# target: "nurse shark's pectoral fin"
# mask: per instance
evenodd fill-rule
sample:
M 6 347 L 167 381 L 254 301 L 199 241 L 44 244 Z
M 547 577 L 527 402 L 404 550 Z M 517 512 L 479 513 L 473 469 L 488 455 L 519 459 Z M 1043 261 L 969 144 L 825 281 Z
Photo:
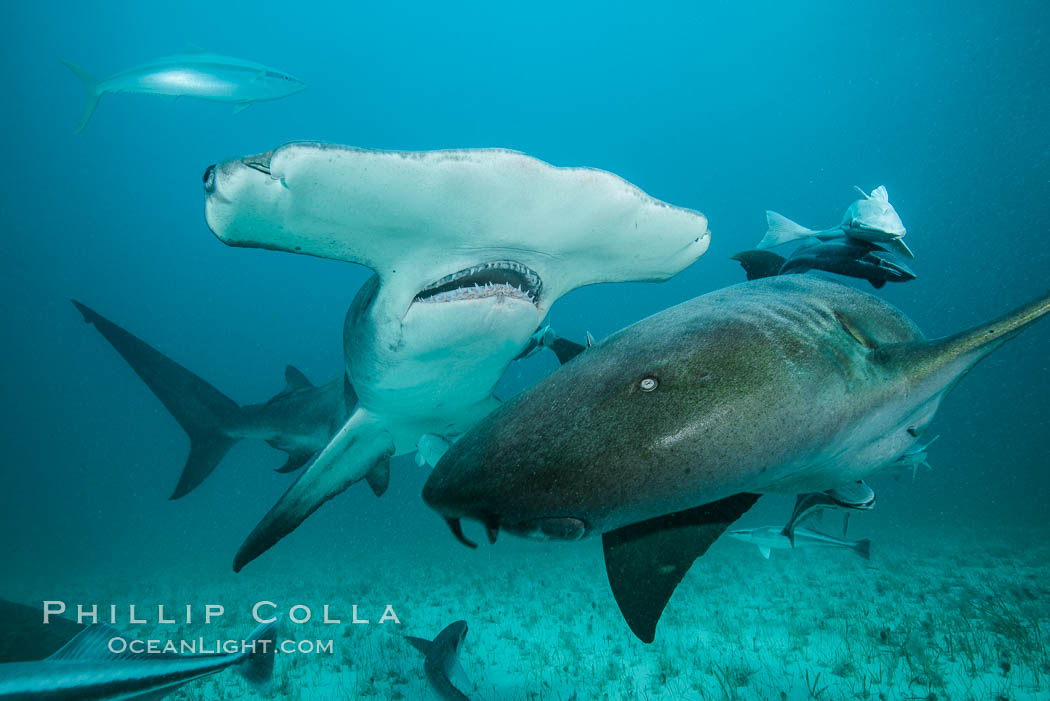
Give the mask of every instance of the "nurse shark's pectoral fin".
M 742 493 L 702 506 L 637 523 L 603 534 L 603 543 L 607 573 L 614 596 L 627 623 L 638 638 L 647 643 L 654 641 L 657 623 L 673 592 L 697 557 L 703 554 L 725 530 L 753 505 L 759 494 Z
M 395 451 L 393 439 L 385 429 L 364 412 L 359 411 L 354 413 L 297 480 L 285 493 L 245 540 L 235 557 L 234 570 L 238 571 L 294 530 L 311 514 L 327 501 L 362 479 L 367 479 L 370 485 L 378 493 L 385 489 L 389 476 L 389 462 Z

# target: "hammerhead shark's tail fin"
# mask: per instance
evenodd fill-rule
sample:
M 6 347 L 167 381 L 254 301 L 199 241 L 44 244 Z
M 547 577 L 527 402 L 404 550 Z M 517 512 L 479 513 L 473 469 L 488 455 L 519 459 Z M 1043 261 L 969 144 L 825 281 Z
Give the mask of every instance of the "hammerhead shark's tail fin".
M 249 535 L 235 556 L 234 568 L 237 572 L 294 530 L 308 517 L 326 502 L 360 480 L 365 479 L 378 497 L 388 487 L 390 459 L 395 451 L 394 441 L 384 425 L 366 411 L 358 408 L 318 454 L 296 481 Z
M 84 86 L 86 95 L 86 103 L 79 123 L 74 133 L 79 133 L 83 131 L 94 112 L 102 93 L 99 89 L 99 82 L 96 78 L 86 71 L 78 66 L 67 61 L 61 62 L 75 74 L 82 82 Z
M 815 231 L 802 226 L 791 220 L 773 211 L 766 211 L 767 231 L 764 237 L 757 246 L 758 249 L 765 249 L 774 247 L 813 235 Z
M 187 433 L 191 442 L 190 454 L 171 499 L 178 499 L 196 488 L 214 469 L 239 438 L 231 436 L 231 431 L 241 422 L 242 408 L 208 383 L 132 334 L 77 301 L 72 300 L 86 322 L 95 326 L 160 400 Z

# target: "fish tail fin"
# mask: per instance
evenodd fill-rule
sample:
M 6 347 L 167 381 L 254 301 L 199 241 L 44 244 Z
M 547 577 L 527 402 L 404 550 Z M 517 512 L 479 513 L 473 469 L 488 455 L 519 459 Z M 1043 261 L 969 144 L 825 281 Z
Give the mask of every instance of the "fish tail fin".
M 99 89 L 99 81 L 92 75 L 80 67 L 68 61 L 63 60 L 62 62 L 75 76 L 81 80 L 84 86 L 87 98 L 85 106 L 78 125 L 74 133 L 79 133 L 83 131 L 94 112 L 102 93 Z
M 202 379 L 129 332 L 110 321 L 85 305 L 72 300 L 87 324 L 92 324 L 124 359 L 164 405 L 188 435 L 191 442 L 190 453 L 171 499 L 178 499 L 196 488 L 214 469 L 239 438 L 230 436 L 233 429 L 243 422 L 243 408 Z
M 766 211 L 767 231 L 764 237 L 757 246 L 758 249 L 771 248 L 813 235 L 815 231 L 802 226 L 791 220 L 773 211 Z
M 379 497 L 388 485 L 390 459 L 396 450 L 393 440 L 383 423 L 359 408 L 332 437 L 296 481 L 281 497 L 248 536 L 236 554 L 233 567 L 236 573 L 293 531 L 318 508 L 353 484 L 364 479 Z
M 278 629 L 283 616 L 278 615 L 274 621 L 259 625 L 245 641 L 245 654 L 237 668 L 242 677 L 254 687 L 263 689 L 268 684 L 272 677 Z
M 871 543 L 870 539 L 861 539 L 851 545 L 852 550 L 865 560 L 870 560 L 870 547 Z

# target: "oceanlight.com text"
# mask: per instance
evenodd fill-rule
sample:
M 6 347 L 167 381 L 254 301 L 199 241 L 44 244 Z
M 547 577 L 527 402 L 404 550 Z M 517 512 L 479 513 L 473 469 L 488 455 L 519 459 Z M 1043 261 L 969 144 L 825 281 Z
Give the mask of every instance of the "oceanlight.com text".
M 179 641 L 151 639 L 144 640 L 119 637 L 110 638 L 108 646 L 110 652 L 117 655 L 129 652 L 135 654 L 187 654 L 191 655 L 208 654 L 250 654 L 257 653 L 266 654 L 272 652 L 283 654 L 333 654 L 334 648 L 333 640 L 280 640 L 275 646 L 272 640 L 211 639 L 207 640 L 202 637 L 195 639 L 184 639 Z

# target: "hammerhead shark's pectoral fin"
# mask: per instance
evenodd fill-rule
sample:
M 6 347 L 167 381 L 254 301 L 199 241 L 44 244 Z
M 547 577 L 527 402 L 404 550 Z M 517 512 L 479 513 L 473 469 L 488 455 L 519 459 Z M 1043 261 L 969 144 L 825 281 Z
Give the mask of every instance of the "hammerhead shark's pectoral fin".
M 294 530 L 305 519 L 327 501 L 361 479 L 366 478 L 375 491 L 378 485 L 385 489 L 386 480 L 381 476 L 389 474 L 389 461 L 395 450 L 393 439 L 385 429 L 362 412 L 356 412 L 334 436 L 329 443 L 249 535 L 235 557 L 234 570 L 238 571 Z
M 634 524 L 603 534 L 603 543 L 607 573 L 614 596 L 627 623 L 638 638 L 647 643 L 654 641 L 657 623 L 673 592 L 696 558 L 703 554 L 725 530 L 754 504 L 760 495 L 743 493 L 709 504 Z

